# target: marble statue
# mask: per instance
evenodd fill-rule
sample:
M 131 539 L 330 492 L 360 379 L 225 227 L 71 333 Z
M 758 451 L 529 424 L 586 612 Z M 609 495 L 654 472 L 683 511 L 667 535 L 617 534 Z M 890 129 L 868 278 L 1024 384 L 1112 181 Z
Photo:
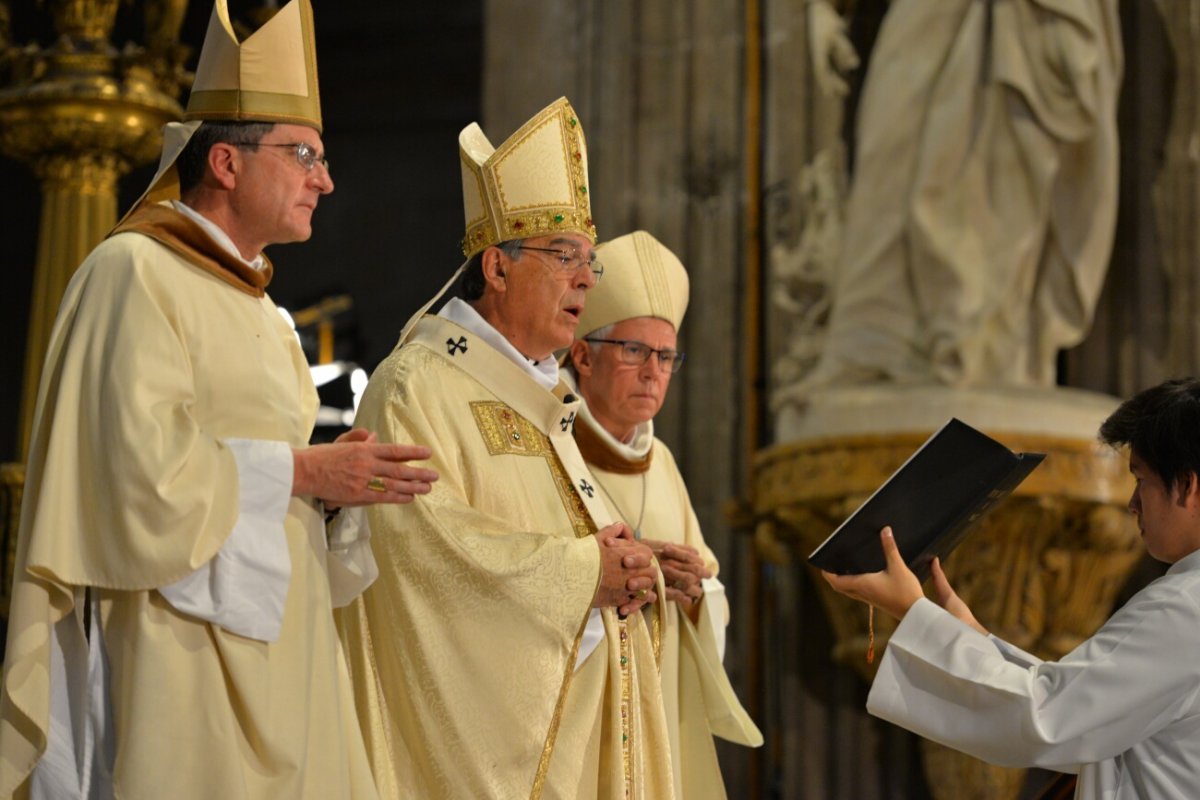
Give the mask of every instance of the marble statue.
M 1078 343 L 1089 328 L 1110 254 L 1116 217 L 1118 161 L 1116 108 L 1123 63 L 1116 0 L 894 0 L 887 12 L 868 66 L 856 130 L 856 156 L 845 211 L 843 244 L 831 278 L 832 303 L 821 356 L 814 370 L 776 395 L 777 402 L 800 401 L 822 388 L 869 384 L 932 385 L 961 388 L 1054 386 L 1058 350 Z M 837 11 L 825 0 L 812 0 L 808 18 L 815 79 L 824 92 L 845 92 L 844 73 L 859 63 Z

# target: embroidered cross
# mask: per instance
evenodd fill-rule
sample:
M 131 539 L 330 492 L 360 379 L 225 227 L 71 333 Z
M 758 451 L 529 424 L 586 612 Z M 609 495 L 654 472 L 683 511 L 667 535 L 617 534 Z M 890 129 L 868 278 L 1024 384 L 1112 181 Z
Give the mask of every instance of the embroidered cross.
M 576 416 L 575 412 L 571 412 L 568 417 L 561 419 L 560 422 L 561 429 L 564 433 L 570 428 L 574 421 Z
M 466 353 L 468 349 L 466 337 L 460 336 L 456 343 L 452 338 L 448 338 L 446 342 L 448 353 L 452 356 L 456 355 L 459 351 Z
M 580 490 L 587 494 L 590 499 L 594 496 L 594 487 L 589 484 L 585 479 L 581 479 L 579 486 Z

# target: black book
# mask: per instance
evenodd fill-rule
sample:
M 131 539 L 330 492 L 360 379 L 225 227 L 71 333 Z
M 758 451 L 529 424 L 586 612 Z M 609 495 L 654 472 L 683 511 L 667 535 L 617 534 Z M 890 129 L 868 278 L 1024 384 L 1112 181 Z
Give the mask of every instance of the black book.
M 836 574 L 858 574 L 882 571 L 886 566 L 879 538 L 880 529 L 890 524 L 897 544 L 908 565 L 922 582 L 930 576 L 933 557 L 945 558 L 985 513 L 1010 494 L 1046 456 L 1040 453 L 1013 453 L 1007 447 L 954 417 L 928 439 L 907 461 L 819 546 L 808 556 L 810 564 Z

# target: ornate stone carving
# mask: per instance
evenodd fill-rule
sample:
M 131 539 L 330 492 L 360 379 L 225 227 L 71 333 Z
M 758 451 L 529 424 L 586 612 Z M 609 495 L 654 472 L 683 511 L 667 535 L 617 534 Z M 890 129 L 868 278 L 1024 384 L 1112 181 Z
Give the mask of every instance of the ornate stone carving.
M 1024 0 L 999 7 L 970 0 L 925 0 L 890 6 L 873 48 L 857 114 L 853 173 L 845 207 L 845 232 L 832 288 L 832 306 L 818 366 L 776 396 L 776 403 L 800 405 L 822 387 L 893 383 L 955 386 L 1053 386 L 1058 349 L 1078 343 L 1088 330 L 1107 264 L 1117 210 L 1116 105 L 1122 62 L 1116 0 L 1076 0 L 1050 7 Z M 854 51 L 828 0 L 813 0 L 809 5 L 810 54 L 818 84 L 830 93 L 847 90 L 839 73 L 858 64 Z
M 801 219 L 796 245 L 789 246 L 787 237 L 778 237 L 770 250 L 769 291 L 774 310 L 784 322 L 785 350 L 773 363 L 772 386 L 794 387 L 814 368 L 821 354 L 830 306 L 830 288 L 842 245 L 842 211 L 846 191 L 844 147 L 832 145 L 821 152 L 800 172 L 796 188 L 796 209 L 776 209 L 776 217 L 796 215 Z M 786 399 L 786 390 L 772 397 L 772 405 L 778 405 Z

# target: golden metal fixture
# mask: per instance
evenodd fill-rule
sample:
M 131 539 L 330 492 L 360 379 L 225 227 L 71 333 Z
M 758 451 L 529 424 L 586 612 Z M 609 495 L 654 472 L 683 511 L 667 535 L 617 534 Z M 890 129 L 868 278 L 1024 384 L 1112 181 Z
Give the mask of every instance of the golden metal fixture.
M 47 0 L 42 4 L 52 18 L 58 37 L 49 47 L 32 44 L 18 46 L 10 40 L 7 5 L 0 5 L 0 152 L 30 165 L 44 189 L 27 349 L 19 437 L 21 459 L 25 455 L 40 370 L 55 312 L 74 269 L 117 221 L 117 179 L 131 169 L 153 160 L 161 148 L 161 126 L 183 115 L 176 97 L 191 78 L 182 67 L 189 50 L 177 41 L 187 0 L 150 0 L 145 3 L 145 46 L 130 44 L 118 52 L 109 41 L 120 0 Z
M 117 222 L 117 179 L 133 168 L 154 160 L 160 150 L 162 125 L 183 116 L 177 97 L 192 77 L 182 68 L 190 50 L 177 41 L 187 0 L 146 0 L 144 4 L 144 45 L 128 44 L 119 51 L 109 42 L 120 0 L 40 0 L 39 4 L 52 18 L 57 38 L 51 45 L 15 44 L 7 1 L 0 0 L 0 152 L 28 164 L 42 184 L 42 207 L 29 324 L 18 435 L 19 460 L 26 458 L 38 382 L 55 315 L 68 281 L 80 263 Z M 3 559 L 0 587 L 0 613 L 7 613 L 24 475 L 23 463 L 0 464 L 0 555 Z

